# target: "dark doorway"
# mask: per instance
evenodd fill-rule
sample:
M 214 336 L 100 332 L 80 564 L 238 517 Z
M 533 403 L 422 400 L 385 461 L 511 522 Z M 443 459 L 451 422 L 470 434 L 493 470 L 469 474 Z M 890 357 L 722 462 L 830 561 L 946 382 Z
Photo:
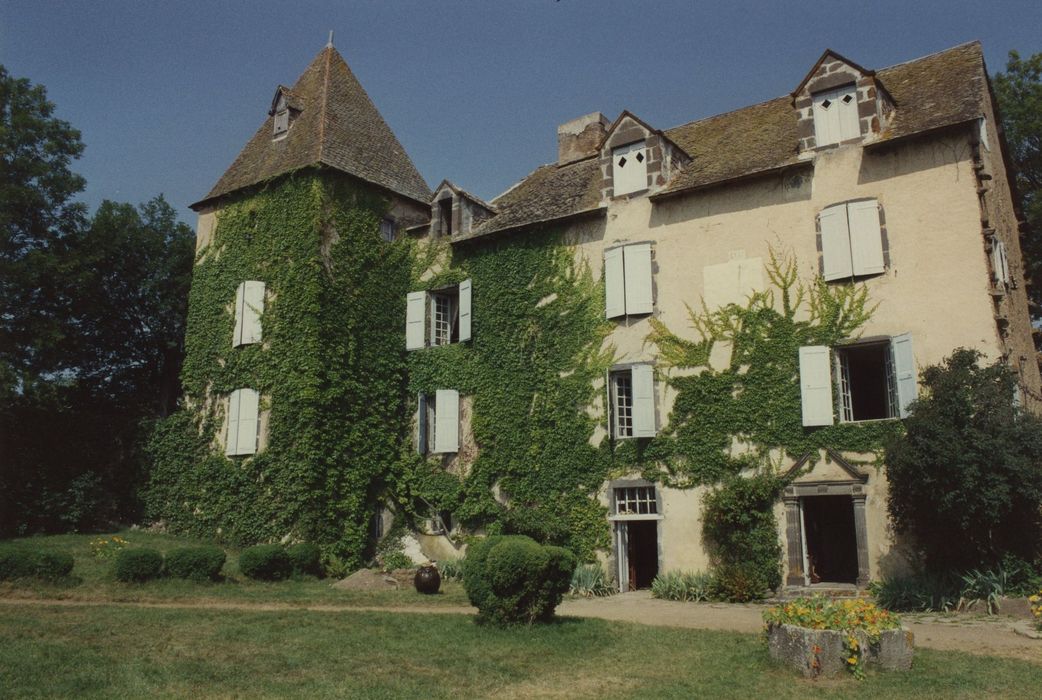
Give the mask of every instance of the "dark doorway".
M 648 589 L 658 573 L 658 563 L 657 520 L 634 520 L 626 523 L 627 531 L 627 558 L 629 573 L 629 590 Z
M 802 498 L 803 522 L 806 540 L 810 582 L 856 583 L 858 570 L 856 535 L 852 497 L 846 496 L 815 496 Z

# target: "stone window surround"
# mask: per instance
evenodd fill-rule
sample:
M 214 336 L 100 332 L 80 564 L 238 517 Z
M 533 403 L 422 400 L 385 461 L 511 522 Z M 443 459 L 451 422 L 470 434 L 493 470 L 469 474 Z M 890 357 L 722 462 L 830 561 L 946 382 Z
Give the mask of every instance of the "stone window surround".
M 616 479 L 610 481 L 608 487 L 609 509 L 609 521 L 652 520 L 664 520 L 661 490 L 655 483 L 641 478 L 634 479 Z M 616 514 L 615 492 L 616 488 L 654 488 L 656 503 L 656 514 L 642 514 L 620 515 Z
M 599 161 L 602 176 L 601 185 L 601 199 L 606 202 L 615 199 L 613 175 L 613 149 L 640 141 L 645 141 L 647 180 L 647 188 L 621 195 L 619 199 L 643 196 L 652 190 L 658 189 L 666 185 L 673 172 L 677 170 L 689 158 L 683 152 L 659 132 L 647 126 L 632 114 L 624 111 L 621 115 L 601 146 Z
M 788 571 L 785 582 L 787 587 L 804 587 L 805 582 L 802 522 L 800 515 L 799 500 L 804 497 L 819 496 L 850 496 L 853 503 L 854 519 L 858 566 L 856 585 L 860 588 L 868 585 L 870 578 L 869 553 L 867 535 L 866 504 L 867 495 L 864 488 L 864 481 L 852 481 L 850 482 L 811 482 L 791 484 L 784 489 L 782 498 L 786 515 L 787 564 Z
M 854 84 L 856 88 L 860 136 L 835 144 L 826 144 L 819 148 L 830 148 L 860 142 L 866 135 L 877 134 L 881 131 L 881 122 L 893 109 L 892 101 L 876 82 L 874 74 L 862 71 L 834 55 L 829 55 L 822 61 L 813 74 L 801 87 L 794 97 L 800 152 L 812 151 L 820 147 L 816 144 L 813 117 L 813 94 L 845 85 Z

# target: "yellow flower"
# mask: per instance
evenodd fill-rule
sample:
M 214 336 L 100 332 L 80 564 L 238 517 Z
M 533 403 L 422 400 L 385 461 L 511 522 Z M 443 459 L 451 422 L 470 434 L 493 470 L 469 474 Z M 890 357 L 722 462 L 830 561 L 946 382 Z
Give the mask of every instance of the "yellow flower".
M 851 665 L 856 665 L 858 660 L 856 656 L 852 656 L 847 659 L 847 663 Z

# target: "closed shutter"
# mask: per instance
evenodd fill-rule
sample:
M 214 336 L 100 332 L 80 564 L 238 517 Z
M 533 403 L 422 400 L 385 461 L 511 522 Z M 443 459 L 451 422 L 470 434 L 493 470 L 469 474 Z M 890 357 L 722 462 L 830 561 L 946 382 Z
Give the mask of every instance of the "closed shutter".
M 471 331 L 472 283 L 472 279 L 467 279 L 459 284 L 459 341 L 466 341 L 471 339 Z
M 416 441 L 417 452 L 422 455 L 427 454 L 428 444 L 428 415 L 427 398 L 425 394 L 419 392 L 418 396 L 417 425 L 417 443 Z
M 836 96 L 838 109 L 837 114 L 839 133 L 839 140 L 843 141 L 860 137 L 860 121 L 858 113 L 857 92 L 855 85 L 851 85 L 837 89 Z
M 623 255 L 623 248 L 614 248 L 604 251 L 604 275 L 606 299 L 606 318 L 612 318 L 626 315 Z
M 816 146 L 822 146 L 838 142 L 840 138 L 839 134 L 838 111 L 835 104 L 835 95 L 833 91 L 814 94 L 812 109 Z
M 647 189 L 647 159 L 644 140 L 613 149 L 612 153 L 613 193 L 616 197 L 634 192 L 638 192 Z
M 993 272 L 997 286 L 1002 286 L 1008 284 L 1010 280 L 1009 269 L 1005 244 L 997 238 L 993 240 L 991 255 Z
M 434 453 L 454 453 L 459 451 L 459 393 L 454 390 L 437 390 L 436 394 L 435 417 L 435 439 Z
M 851 277 L 853 273 L 848 225 L 846 204 L 838 204 L 823 209 L 819 216 L 819 221 L 822 244 L 823 268 L 823 276 L 826 281 Z
M 876 200 L 848 202 L 848 217 L 850 232 L 851 255 L 854 275 L 878 274 L 884 272 L 884 260 L 878 204 Z
M 243 305 L 241 317 L 241 337 L 240 344 L 260 343 L 262 338 L 261 315 L 264 309 L 265 283 L 261 281 L 247 281 L 242 284 L 243 292 Z
M 245 282 L 238 285 L 236 292 L 234 318 L 233 343 L 233 348 L 242 344 L 244 316 L 245 286 Z
M 799 348 L 799 361 L 803 426 L 815 426 L 832 425 L 834 421 L 830 358 L 830 352 L 828 346 L 805 346 Z
M 909 416 L 909 405 L 917 398 L 918 388 L 911 334 L 906 333 L 895 336 L 891 339 L 891 347 L 898 402 L 898 414 L 902 419 Z
M 412 292 L 407 295 L 406 343 L 406 350 L 420 349 L 424 347 L 426 292 Z
M 228 410 L 226 423 L 227 427 L 225 456 L 233 456 L 237 454 L 238 427 L 240 390 L 234 390 L 229 397 Z
M 228 425 L 228 430 L 226 442 L 226 455 L 249 455 L 256 453 L 259 411 L 259 393 L 252 389 L 240 389 L 232 392 L 229 398 Z
M 634 365 L 632 369 L 631 378 L 633 410 L 633 437 L 652 437 L 656 436 L 655 411 L 654 380 L 653 369 L 652 365 Z
M 651 244 L 639 244 L 623 247 L 624 260 L 625 313 L 629 315 L 653 313 L 651 249 Z

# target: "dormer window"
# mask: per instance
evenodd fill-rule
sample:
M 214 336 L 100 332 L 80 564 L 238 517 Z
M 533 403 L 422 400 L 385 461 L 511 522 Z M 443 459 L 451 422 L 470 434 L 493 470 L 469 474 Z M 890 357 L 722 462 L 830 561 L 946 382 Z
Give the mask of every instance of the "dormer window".
M 645 142 L 643 140 L 612 149 L 612 163 L 614 187 L 614 195 L 618 196 L 642 191 L 648 189 L 647 174 L 647 151 Z
M 858 111 L 857 90 L 856 85 L 852 83 L 836 88 L 812 94 L 815 143 L 820 147 L 861 137 Z
M 280 95 L 276 103 L 274 113 L 274 137 L 277 138 L 280 136 L 285 135 L 289 127 L 289 108 L 284 96 Z

